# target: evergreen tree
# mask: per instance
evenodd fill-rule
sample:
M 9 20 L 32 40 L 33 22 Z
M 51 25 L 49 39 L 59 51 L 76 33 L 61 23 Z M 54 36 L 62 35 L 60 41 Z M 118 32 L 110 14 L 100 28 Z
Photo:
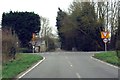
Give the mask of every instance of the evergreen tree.
M 39 15 L 34 13 L 35 12 L 14 12 L 10 11 L 9 13 L 3 13 L 2 18 L 2 27 L 5 28 L 11 28 L 13 33 L 14 30 L 15 32 L 18 36 L 19 40 L 21 41 L 21 45 L 22 47 L 26 47 L 27 46 L 29 41 L 30 41 L 32 37 L 32 33 L 38 33 L 40 30 L 40 19 Z

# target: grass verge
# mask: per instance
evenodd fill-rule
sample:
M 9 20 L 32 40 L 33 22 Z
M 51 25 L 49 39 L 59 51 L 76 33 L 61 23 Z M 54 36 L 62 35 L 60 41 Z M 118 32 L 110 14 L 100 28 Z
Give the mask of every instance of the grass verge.
M 103 61 L 107 62 L 116 66 L 120 66 L 120 62 L 116 52 L 114 51 L 107 51 L 109 52 L 104 52 L 97 54 L 93 55 L 95 56 L 92 56 Z
M 43 59 L 43 57 L 39 55 L 29 54 L 18 54 L 16 55 L 17 59 L 12 62 L 8 62 L 3 64 L 2 77 L 3 78 L 13 78 L 23 71 L 30 67 L 31 66 L 33 66 L 31 65 L 38 61 Z
M 0 64 L 0 80 L 2 79 L 2 64 Z

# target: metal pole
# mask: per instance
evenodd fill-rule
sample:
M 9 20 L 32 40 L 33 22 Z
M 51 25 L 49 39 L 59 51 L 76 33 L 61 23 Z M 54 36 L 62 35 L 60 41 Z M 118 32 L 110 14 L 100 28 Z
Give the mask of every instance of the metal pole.
M 105 42 L 105 51 L 107 51 L 107 44 Z
M 33 49 L 33 54 L 34 52 L 34 47 Z
M 34 52 L 34 45 L 33 47 L 33 54 Z

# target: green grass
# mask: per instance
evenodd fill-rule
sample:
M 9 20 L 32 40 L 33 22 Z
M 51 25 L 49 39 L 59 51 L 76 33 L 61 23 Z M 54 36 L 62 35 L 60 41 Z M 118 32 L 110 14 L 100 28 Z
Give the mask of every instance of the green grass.
M 10 62 L 3 64 L 2 77 L 5 78 L 12 78 L 16 77 L 19 73 L 25 70 L 29 67 L 34 63 L 42 59 L 44 57 L 39 56 L 41 55 L 27 54 L 17 54 L 17 59 L 12 62 Z
M 2 77 L 2 64 L 0 64 L 0 80 Z
M 98 53 L 100 54 L 95 54 L 94 57 L 101 60 L 109 63 L 117 66 L 120 66 L 119 58 L 118 57 L 116 52 L 114 51 L 107 51 L 109 52 Z

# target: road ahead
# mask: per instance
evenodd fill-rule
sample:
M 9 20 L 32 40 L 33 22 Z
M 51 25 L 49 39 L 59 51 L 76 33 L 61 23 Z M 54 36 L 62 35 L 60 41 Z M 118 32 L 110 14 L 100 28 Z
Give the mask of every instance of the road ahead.
M 85 52 L 49 52 L 45 53 L 38 53 L 45 57 L 47 58 L 39 65 L 34 69 L 24 76 L 22 77 L 25 78 L 117 78 L 118 76 L 118 69 L 102 63 L 97 61 L 93 59 L 91 59 L 91 57 L 93 54 L 93 52 L 87 52 L 89 53 Z

